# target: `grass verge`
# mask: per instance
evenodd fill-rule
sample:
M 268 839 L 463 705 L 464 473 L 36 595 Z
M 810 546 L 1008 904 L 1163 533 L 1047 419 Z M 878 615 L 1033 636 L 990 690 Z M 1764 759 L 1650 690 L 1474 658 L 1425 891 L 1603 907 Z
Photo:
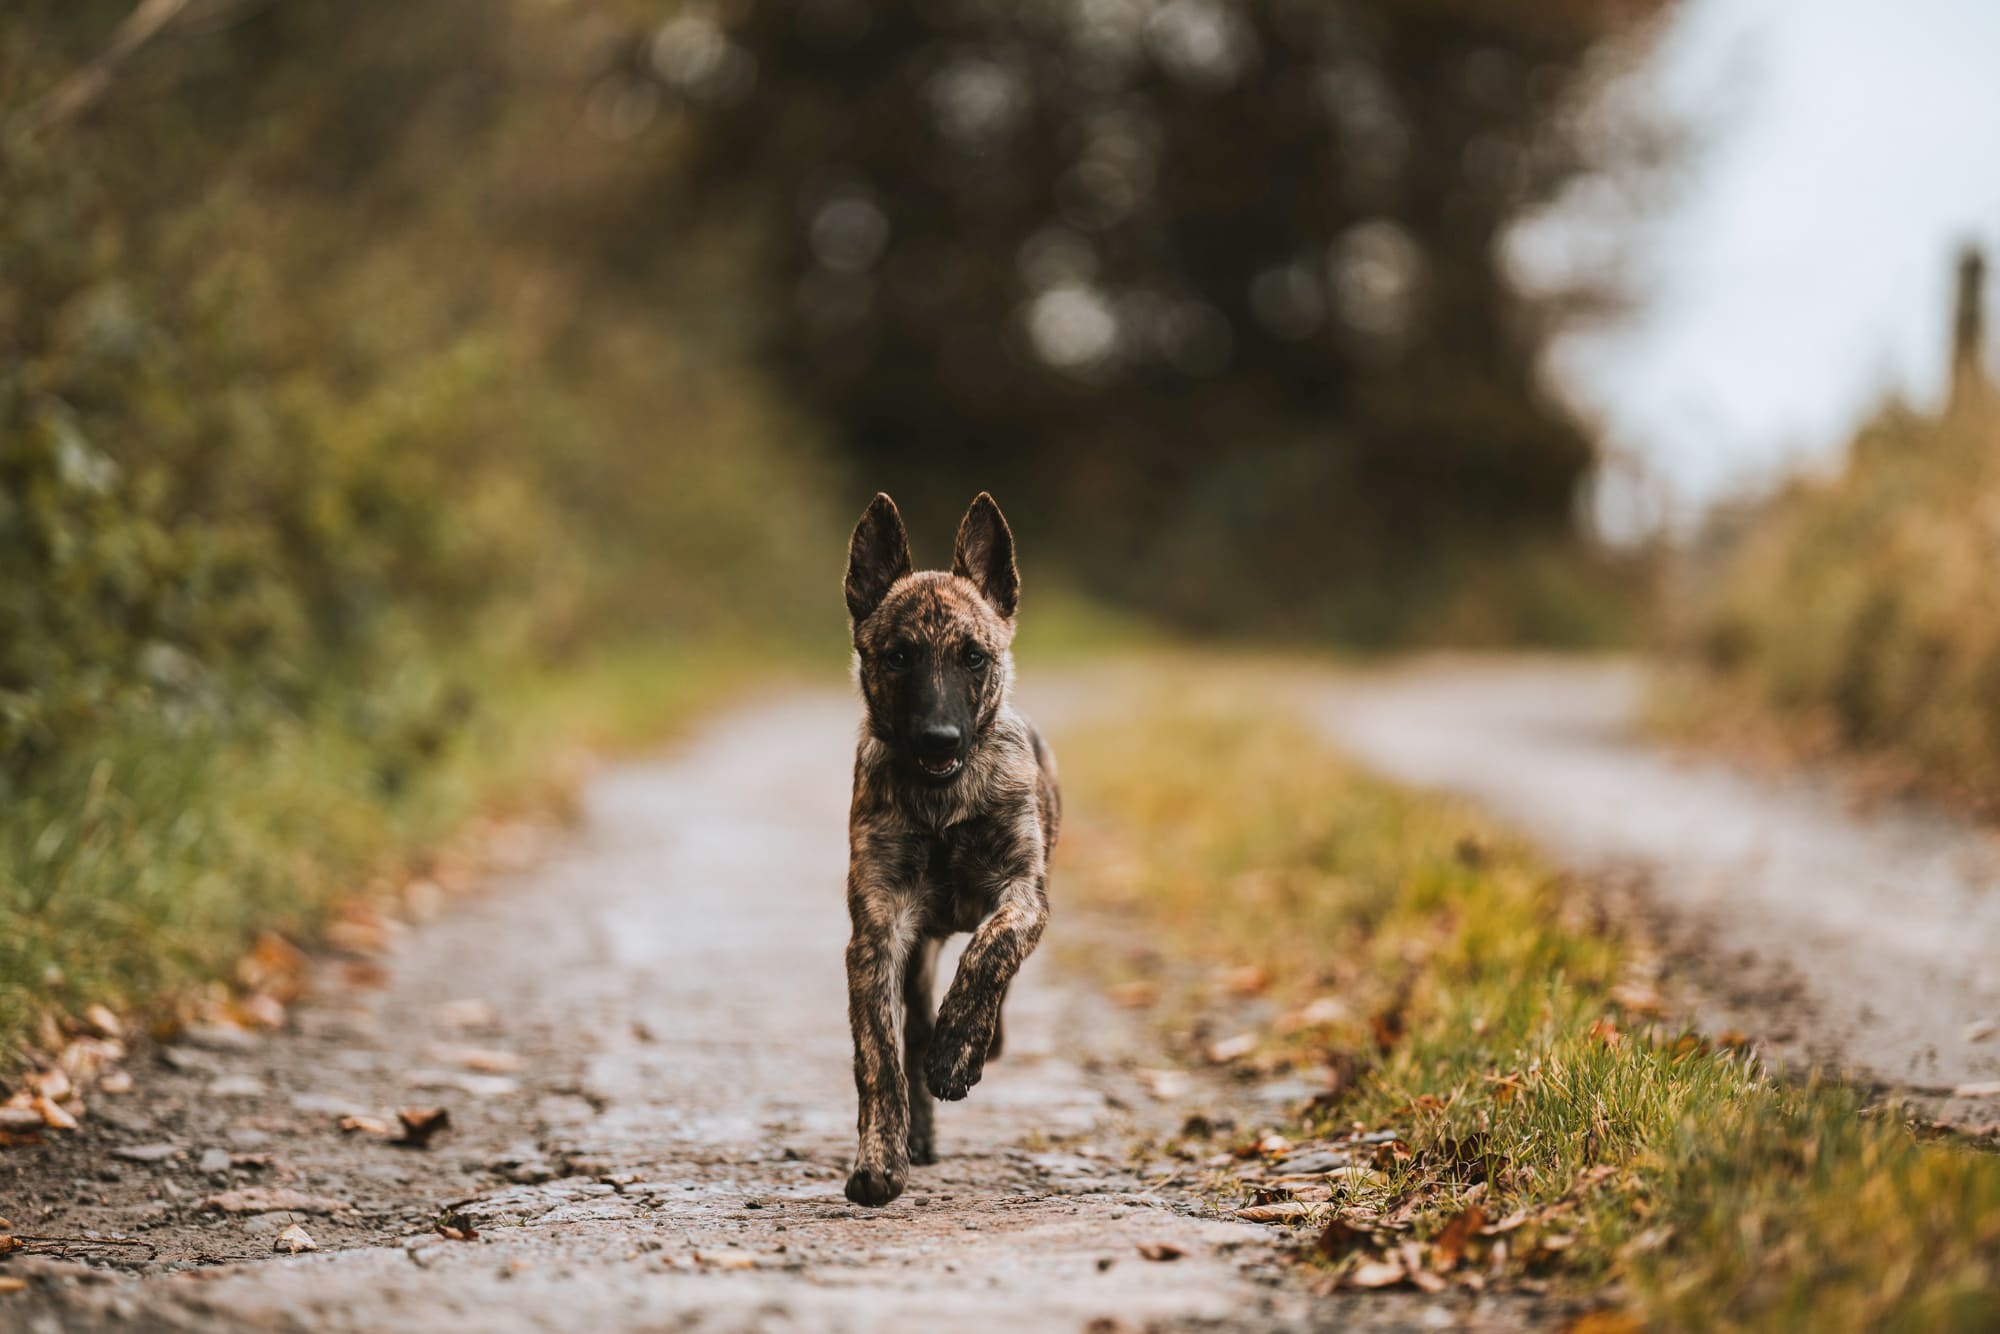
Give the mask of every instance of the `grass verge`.
M 560 671 L 489 670 L 469 680 L 414 667 L 363 698 L 351 690 L 314 692 L 320 703 L 301 713 L 278 711 L 237 732 L 156 713 L 127 719 L 0 810 L 0 1066 L 18 1067 L 55 1053 L 89 1006 L 157 1018 L 175 999 L 225 979 L 261 930 L 310 943 L 341 902 L 423 872 L 440 848 L 475 815 L 551 810 L 575 781 L 584 749 L 658 738 L 699 709 L 798 660 L 797 651 L 695 650 L 641 642 Z
M 1551 1283 L 1603 1296 L 1652 1326 L 1693 1329 L 1990 1329 L 2000 1323 L 2000 1158 L 1956 1141 L 1920 1141 L 1898 1115 L 1833 1082 L 1777 1082 L 1743 1053 L 1703 1041 L 1660 1020 L 1643 946 L 1519 842 L 1456 804 L 1412 794 L 1361 774 L 1310 741 L 1302 724 L 1241 702 L 1259 695 L 1253 682 L 1230 678 L 1200 688 L 1181 680 L 1124 720 L 1064 738 L 1063 763 L 1074 823 L 1065 893 L 1139 922 L 1157 954 L 1111 961 L 1109 981 L 1128 988 L 1160 983 L 1162 1012 L 1197 1061 L 1218 1014 L 1255 1017 L 1255 1043 L 1235 1042 L 1226 1055 L 1238 1073 L 1316 1072 L 1328 1088 L 1287 1131 L 1295 1139 L 1392 1128 L 1399 1142 L 1376 1149 L 1372 1170 L 1334 1175 L 1331 1200 L 1309 1218 L 1332 1233 L 1328 1260 L 1345 1279 L 1405 1271 L 1433 1283 Z M 1206 979 L 1176 997 L 1163 959 L 1195 962 Z

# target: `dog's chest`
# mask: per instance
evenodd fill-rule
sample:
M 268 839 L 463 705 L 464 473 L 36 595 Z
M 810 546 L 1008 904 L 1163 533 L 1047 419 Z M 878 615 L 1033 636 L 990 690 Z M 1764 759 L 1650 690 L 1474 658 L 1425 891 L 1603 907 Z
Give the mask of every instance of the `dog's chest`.
M 932 934 L 973 931 L 996 906 L 992 878 L 975 873 L 972 841 L 959 832 L 960 836 L 936 835 L 926 838 L 923 883 L 928 924 Z

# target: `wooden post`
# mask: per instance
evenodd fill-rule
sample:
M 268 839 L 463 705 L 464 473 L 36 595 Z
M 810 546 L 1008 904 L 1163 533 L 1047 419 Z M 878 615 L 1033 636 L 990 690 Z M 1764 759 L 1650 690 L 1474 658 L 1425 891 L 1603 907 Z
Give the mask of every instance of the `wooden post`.
M 1983 303 L 1986 262 L 1980 247 L 1975 244 L 1964 247 L 1959 256 L 1952 339 L 1951 383 L 1949 409 L 1954 412 L 1970 408 L 1982 400 L 1987 388 L 1983 346 L 1984 324 Z

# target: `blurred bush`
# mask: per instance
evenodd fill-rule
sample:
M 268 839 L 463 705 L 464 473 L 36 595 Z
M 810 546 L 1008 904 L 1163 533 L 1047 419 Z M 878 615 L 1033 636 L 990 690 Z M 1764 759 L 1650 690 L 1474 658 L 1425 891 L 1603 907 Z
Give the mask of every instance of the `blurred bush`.
M 248 725 L 334 688 L 365 700 L 391 672 L 509 655 L 540 661 L 622 633 L 701 635 L 838 620 L 824 553 L 840 550 L 810 443 L 725 347 L 705 346 L 658 307 L 661 291 L 621 295 L 560 220 L 575 197 L 615 186 L 614 159 L 578 151 L 575 83 L 546 77 L 548 43 L 567 29 L 539 8 L 443 0 L 429 5 L 199 2 L 176 8 L 30 0 L 0 26 L 0 341 L 0 786 L 25 782 L 54 757 L 140 715 Z M 174 15 L 136 51 L 120 46 L 147 11 Z M 462 692 L 439 687 L 433 727 L 464 707 Z
M 1989 805 L 2000 786 L 2000 586 L 2000 416 L 1989 396 L 1977 395 L 1938 417 L 1889 404 L 1857 434 L 1837 475 L 1794 483 L 1762 510 L 1736 521 L 1742 531 L 1692 612 L 1692 645 L 1706 666 L 1788 720 L 1796 737 L 1899 759 L 1923 781 Z

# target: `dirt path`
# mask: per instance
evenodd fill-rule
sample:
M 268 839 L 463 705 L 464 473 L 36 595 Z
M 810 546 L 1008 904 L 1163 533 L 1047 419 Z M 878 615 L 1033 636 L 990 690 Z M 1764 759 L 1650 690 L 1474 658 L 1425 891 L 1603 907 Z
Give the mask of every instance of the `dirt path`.
M 1389 776 L 1471 797 L 1586 873 L 1638 874 L 1717 1010 L 1710 1021 L 1735 1025 L 1771 1043 L 1782 1054 L 1853 1069 L 1884 1082 L 1938 1091 L 2000 1077 L 2000 844 L 1989 831 L 1906 806 L 1859 810 L 1830 783 L 1747 775 L 1719 762 L 1677 756 L 1634 735 L 1632 721 L 1644 684 L 1637 666 L 1617 662 L 1445 659 L 1306 687 L 1309 707 L 1345 751 Z M 1945 1109 L 1954 1116 L 1990 1120 L 2000 1102 L 1957 1100 Z
M 332 966 L 291 1033 L 251 1044 L 209 1033 L 167 1049 L 133 1095 L 99 1099 L 80 1134 L 0 1157 L 0 1208 L 19 1233 L 136 1240 L 143 1246 L 76 1246 L 81 1262 L 13 1256 L 7 1272 L 39 1279 L 5 1302 L 20 1328 L 582 1329 L 1055 1330 L 1155 1328 L 1294 1329 L 1329 1323 L 1426 1327 L 1453 1318 L 1426 1297 L 1330 1305 L 1277 1278 L 1274 1230 L 1199 1217 L 1199 1202 L 1123 1167 L 1131 1052 L 1087 992 L 1061 986 L 1038 956 L 1009 1002 L 1009 1049 L 968 1101 L 941 1109 L 942 1165 L 919 1170 L 906 1197 L 881 1212 L 852 1207 L 841 1194 L 854 1134 L 842 972 L 845 791 L 855 714 L 845 693 L 789 696 L 728 715 L 667 759 L 608 770 L 587 789 L 585 820 L 540 864 L 412 932 L 392 951 L 386 987 L 342 987 Z M 454 1127 L 424 1151 L 338 1130 L 342 1113 L 380 1114 L 412 1102 L 448 1105 Z M 204 1202 L 225 1191 L 263 1188 L 320 1198 L 227 1214 Z M 319 1253 L 273 1256 L 276 1234 L 302 1220 Z M 477 1228 L 478 1241 L 446 1240 L 432 1225 L 447 1204 Z M 1186 1258 L 1149 1263 L 1139 1246 L 1168 1243 Z

